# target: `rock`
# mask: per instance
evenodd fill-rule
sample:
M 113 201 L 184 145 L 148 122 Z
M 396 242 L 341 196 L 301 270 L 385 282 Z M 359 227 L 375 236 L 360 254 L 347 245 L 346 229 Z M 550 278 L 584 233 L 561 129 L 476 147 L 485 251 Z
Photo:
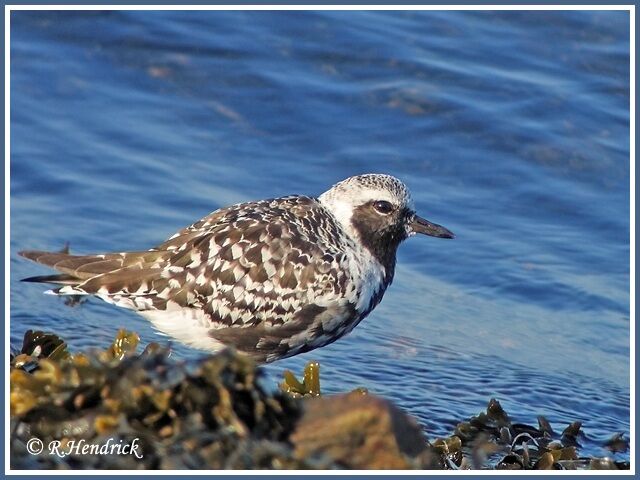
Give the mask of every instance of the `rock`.
M 412 418 L 388 401 L 374 395 L 363 395 L 359 393 L 305 399 L 304 412 L 291 437 L 297 458 L 327 458 L 344 468 L 353 469 L 380 469 L 443 468 L 438 454 L 429 446 L 416 420 Z

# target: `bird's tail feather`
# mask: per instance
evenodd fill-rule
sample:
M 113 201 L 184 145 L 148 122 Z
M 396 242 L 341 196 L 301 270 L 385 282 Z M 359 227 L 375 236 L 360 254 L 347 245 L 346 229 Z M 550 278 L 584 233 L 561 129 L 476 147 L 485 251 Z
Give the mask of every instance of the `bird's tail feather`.
M 61 274 L 30 277 L 23 280 L 29 282 L 51 283 L 62 286 L 47 292 L 56 295 L 79 295 L 94 294 L 100 290 L 107 292 L 136 291 L 143 282 L 149 282 L 159 277 L 161 273 L 161 265 L 173 252 L 167 251 L 150 250 L 141 252 L 130 252 L 87 255 L 72 255 L 67 252 L 22 251 L 18 254 L 35 262 L 57 269 Z
M 35 276 L 22 279 L 21 281 L 26 282 L 45 283 L 49 283 L 65 285 L 76 285 L 82 281 L 79 278 L 75 276 L 67 274 L 59 274 L 55 275 L 51 275 Z

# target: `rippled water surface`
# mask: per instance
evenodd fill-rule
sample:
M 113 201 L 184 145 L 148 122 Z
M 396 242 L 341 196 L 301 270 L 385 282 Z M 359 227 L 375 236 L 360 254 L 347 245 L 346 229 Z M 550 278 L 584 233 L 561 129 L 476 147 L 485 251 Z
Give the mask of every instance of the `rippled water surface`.
M 59 249 L 68 240 L 74 253 L 146 249 L 214 209 L 236 202 L 297 193 L 317 195 L 343 177 L 372 171 L 394 174 L 411 186 L 419 214 L 456 232 L 456 241 L 412 237 L 399 251 L 396 281 L 379 307 L 353 333 L 330 346 L 266 367 L 272 385 L 287 367 L 299 372 L 311 358 L 321 361 L 325 392 L 339 392 L 361 385 L 391 398 L 420 419 L 430 437 L 450 433 L 456 422 L 479 412 L 495 396 L 516 421 L 533 423 L 543 413 L 560 432 L 569 421 L 582 420 L 586 434 L 583 453 L 603 455 L 602 442 L 614 432 L 629 432 L 629 21 L 625 12 L 434 12 L 412 12 L 12 12 L 11 18 L 11 341 L 18 344 L 27 328 L 49 329 L 63 335 L 74 349 L 106 345 L 121 326 L 138 331 L 144 343 L 163 340 L 142 317 L 94 300 L 72 309 L 54 297 L 42 295 L 43 287 L 17 280 L 48 271 L 17 256 L 18 249 Z M 199 353 L 176 344 L 176 354 L 185 357 Z

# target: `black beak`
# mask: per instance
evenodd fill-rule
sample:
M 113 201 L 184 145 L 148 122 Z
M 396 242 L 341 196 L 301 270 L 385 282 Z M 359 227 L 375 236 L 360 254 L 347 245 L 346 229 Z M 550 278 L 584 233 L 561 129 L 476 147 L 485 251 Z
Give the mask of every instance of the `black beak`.
M 413 219 L 410 224 L 411 229 L 416 233 L 419 233 L 435 237 L 452 239 L 456 237 L 451 231 L 440 225 L 431 222 L 416 215 Z

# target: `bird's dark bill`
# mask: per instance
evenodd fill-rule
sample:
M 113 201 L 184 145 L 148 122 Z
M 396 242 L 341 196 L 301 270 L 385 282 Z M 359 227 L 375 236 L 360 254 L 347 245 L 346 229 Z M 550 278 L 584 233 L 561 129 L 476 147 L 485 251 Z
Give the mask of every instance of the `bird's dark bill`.
M 411 223 L 411 227 L 414 232 L 440 238 L 447 238 L 451 239 L 456 237 L 451 231 L 444 227 L 440 225 L 431 222 L 416 215 Z

